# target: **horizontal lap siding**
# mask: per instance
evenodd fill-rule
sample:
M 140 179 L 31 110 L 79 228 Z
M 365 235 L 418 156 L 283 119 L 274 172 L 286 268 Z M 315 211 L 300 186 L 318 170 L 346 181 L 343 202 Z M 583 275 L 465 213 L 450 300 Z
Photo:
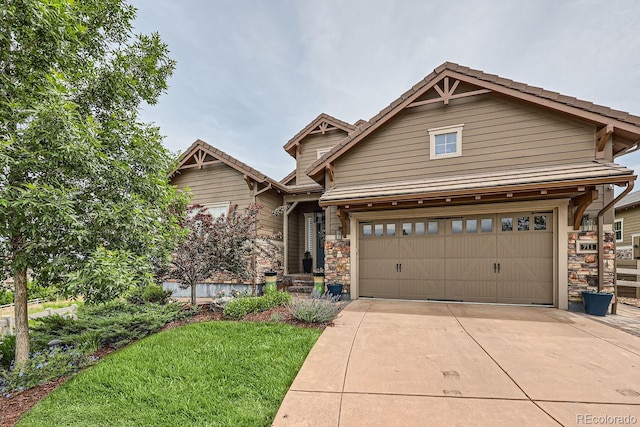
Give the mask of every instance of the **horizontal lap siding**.
M 264 235 L 272 235 L 283 231 L 283 214 L 275 217 L 272 214 L 276 208 L 282 205 L 282 196 L 274 191 L 268 191 L 261 194 L 256 197 L 256 202 L 264 206 L 263 207 L 259 215 L 260 233 Z
M 300 185 L 314 183 L 316 182 L 306 175 L 306 171 L 317 159 L 317 149 L 332 148 L 348 135 L 344 131 L 338 130 L 334 130 L 323 134 L 316 134 L 310 135 L 302 140 L 302 153 L 297 156 L 297 171 L 296 184 Z
M 183 189 L 187 187 L 191 190 L 192 198 L 191 203 L 204 203 L 230 202 L 244 208 L 253 202 L 253 197 L 241 173 L 225 165 L 217 164 L 219 165 L 206 166 L 201 169 L 191 169 L 183 170 L 172 179 L 172 183 L 179 189 Z
M 631 234 L 640 234 L 640 208 L 634 208 L 627 210 L 621 210 L 616 212 L 615 219 L 623 219 L 623 242 L 616 242 L 617 246 L 632 246 Z
M 376 182 L 426 178 L 433 176 L 443 176 L 525 168 L 589 161 L 594 159 L 595 127 L 560 116 L 555 116 L 536 108 L 513 103 L 490 95 L 482 95 L 453 101 L 446 107 L 439 103 L 405 110 L 338 160 L 335 166 L 336 185 L 342 186 Z M 463 134 L 462 157 L 434 160 L 429 160 L 429 141 L 428 128 L 464 124 Z

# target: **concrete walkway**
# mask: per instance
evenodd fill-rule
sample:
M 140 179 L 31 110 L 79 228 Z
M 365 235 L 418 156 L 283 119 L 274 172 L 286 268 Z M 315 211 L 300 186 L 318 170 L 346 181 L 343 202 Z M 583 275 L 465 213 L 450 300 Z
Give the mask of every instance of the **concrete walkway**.
M 640 424 L 640 338 L 577 314 L 548 308 L 414 302 L 356 300 L 343 310 L 334 327 L 325 330 L 311 352 L 287 394 L 274 421 L 274 426 L 450 426 L 454 425 L 523 426 L 610 424 Z

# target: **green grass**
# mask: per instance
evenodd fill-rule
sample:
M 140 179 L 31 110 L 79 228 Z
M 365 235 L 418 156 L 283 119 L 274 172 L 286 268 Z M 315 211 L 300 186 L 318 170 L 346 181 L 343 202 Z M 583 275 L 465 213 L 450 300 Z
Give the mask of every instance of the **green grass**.
M 321 331 L 270 323 L 207 322 L 190 325 L 151 336 L 109 356 L 99 364 L 77 375 L 47 397 L 22 418 L 18 426 L 197 426 L 269 426 L 288 388 Z

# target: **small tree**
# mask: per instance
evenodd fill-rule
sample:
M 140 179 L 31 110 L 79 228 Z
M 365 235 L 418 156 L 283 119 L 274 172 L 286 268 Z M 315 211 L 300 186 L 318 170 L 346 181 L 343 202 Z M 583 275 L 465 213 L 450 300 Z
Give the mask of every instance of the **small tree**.
M 241 213 L 235 205 L 230 206 L 227 214 L 214 219 L 207 211 L 206 207 L 196 204 L 188 208 L 182 227 L 188 231 L 186 238 L 178 245 L 174 252 L 168 277 L 178 281 L 184 287 L 191 287 L 191 304 L 196 305 L 196 285 L 218 274 L 228 274 L 237 280 L 248 280 L 251 276 L 249 259 L 256 240 L 258 216 L 261 206 L 253 203 Z

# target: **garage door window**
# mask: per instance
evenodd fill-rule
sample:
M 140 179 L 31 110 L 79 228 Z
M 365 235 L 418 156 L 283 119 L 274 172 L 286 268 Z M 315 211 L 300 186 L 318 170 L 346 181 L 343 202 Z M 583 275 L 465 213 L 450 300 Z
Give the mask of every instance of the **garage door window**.
M 477 231 L 477 220 L 475 219 L 470 219 L 466 221 L 466 229 L 467 233 L 476 233 Z
M 534 230 L 546 230 L 547 228 L 547 217 L 544 215 L 534 216 Z
M 518 231 L 529 231 L 529 226 L 530 220 L 528 216 L 524 217 L 519 217 L 518 220 Z
M 410 236 L 412 233 L 412 223 L 408 222 L 410 223 L 403 223 L 402 226 L 402 234 L 405 236 Z
M 383 224 L 375 224 L 374 229 L 375 235 L 376 237 L 380 237 L 383 236 Z
M 502 231 L 513 231 L 513 218 L 501 218 Z
M 493 232 L 493 228 L 492 223 L 493 225 L 493 220 L 490 218 L 485 218 L 481 220 L 481 231 L 484 233 L 489 233 Z
M 396 224 L 391 223 L 386 225 L 387 231 L 387 236 L 395 236 L 396 232 Z
M 430 221 L 428 224 L 428 233 L 431 235 L 437 235 L 438 233 L 438 222 L 436 221 Z M 421 222 L 423 229 L 424 227 L 424 226 L 423 222 L 422 224 Z M 423 230 L 421 234 L 424 234 L 424 229 Z M 417 227 L 416 230 L 416 234 L 418 234 L 417 231 Z
M 371 224 L 367 224 L 363 225 L 363 237 L 371 237 L 372 233 L 372 228 L 373 228 Z
M 417 222 L 416 221 L 414 230 L 416 235 L 424 235 L 425 233 L 425 223 L 423 222 Z

